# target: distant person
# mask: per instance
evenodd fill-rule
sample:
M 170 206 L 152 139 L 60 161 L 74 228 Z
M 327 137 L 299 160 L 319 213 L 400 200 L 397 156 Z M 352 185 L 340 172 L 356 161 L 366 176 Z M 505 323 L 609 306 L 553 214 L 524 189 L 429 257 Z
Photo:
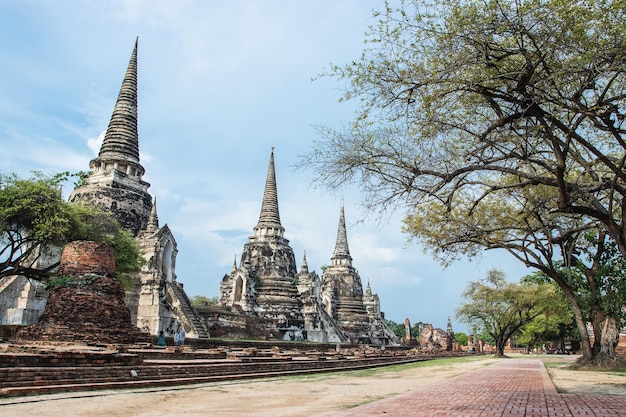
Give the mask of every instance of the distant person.
M 164 332 L 162 329 L 159 333 L 158 338 L 157 345 L 160 346 L 166 346 L 166 344 Z
M 179 346 L 183 346 L 184 344 L 186 333 L 186 332 L 183 326 L 181 326 L 177 334 L 178 334 L 178 344 Z

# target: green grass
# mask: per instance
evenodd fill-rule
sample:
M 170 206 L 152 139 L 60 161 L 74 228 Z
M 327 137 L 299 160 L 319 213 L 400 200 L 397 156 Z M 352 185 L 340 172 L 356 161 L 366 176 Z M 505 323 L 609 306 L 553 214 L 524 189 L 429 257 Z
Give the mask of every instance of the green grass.
M 548 370 L 556 368 L 558 369 L 582 371 L 587 372 L 597 372 L 606 373 L 611 375 L 622 376 L 626 377 L 626 360 L 621 360 L 615 364 L 615 367 L 609 368 L 601 368 L 579 367 L 576 364 L 576 363 L 569 360 L 558 360 L 558 358 L 542 358 L 544 365 Z
M 492 359 L 492 356 L 467 356 L 465 357 L 439 358 L 410 363 L 384 366 L 356 370 L 329 372 L 314 374 L 307 374 L 288 376 L 282 376 L 277 378 L 284 379 L 294 379 L 314 381 L 332 376 L 367 377 L 386 372 L 399 372 L 412 369 L 451 365 L 462 363 L 481 361 L 487 359 Z M 493 362 L 485 363 L 486 366 Z
M 469 357 L 462 357 L 444 358 L 432 359 L 416 362 L 404 364 L 392 365 L 366 369 L 341 372 L 342 373 L 350 376 L 361 377 L 375 375 L 382 372 L 396 372 L 418 368 L 424 368 L 445 365 L 452 365 L 460 363 L 464 363 L 483 360 L 490 358 L 483 356 L 473 356 Z

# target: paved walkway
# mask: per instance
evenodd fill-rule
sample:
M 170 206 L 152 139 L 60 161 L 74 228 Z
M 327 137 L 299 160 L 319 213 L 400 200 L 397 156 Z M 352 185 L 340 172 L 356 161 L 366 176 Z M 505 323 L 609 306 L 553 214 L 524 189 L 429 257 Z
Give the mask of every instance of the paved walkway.
M 359 416 L 371 416 L 418 417 L 427 416 L 448 417 L 455 416 L 472 417 L 476 416 L 487 417 L 514 416 L 539 417 L 594 416 L 598 417 L 615 416 L 626 416 L 626 396 L 558 394 L 541 360 L 527 359 L 506 359 L 476 371 L 471 372 L 419 390 L 367 404 L 333 415 L 338 417 Z

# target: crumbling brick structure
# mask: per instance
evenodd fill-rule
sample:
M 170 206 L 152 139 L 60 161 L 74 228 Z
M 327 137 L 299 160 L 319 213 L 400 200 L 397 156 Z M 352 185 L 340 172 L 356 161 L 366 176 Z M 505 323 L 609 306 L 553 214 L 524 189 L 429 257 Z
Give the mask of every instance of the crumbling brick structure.
M 18 332 L 18 340 L 27 340 L 88 343 L 95 344 L 126 344 L 151 341 L 150 336 L 132 324 L 130 312 L 124 301 L 124 291 L 120 283 L 115 277 L 115 265 L 113 253 L 110 247 L 103 243 L 87 241 L 76 241 L 68 244 L 63 251 L 59 268 L 59 276 L 67 279 L 63 284 L 53 287 L 50 291 L 45 310 L 38 323 L 27 327 Z

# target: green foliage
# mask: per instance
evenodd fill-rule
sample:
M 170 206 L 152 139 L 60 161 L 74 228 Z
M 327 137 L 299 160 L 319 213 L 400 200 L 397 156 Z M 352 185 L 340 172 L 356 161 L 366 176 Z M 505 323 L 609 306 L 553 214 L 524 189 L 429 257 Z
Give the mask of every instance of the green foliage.
M 218 304 L 220 299 L 216 296 L 210 298 L 205 296 L 197 295 L 190 298 L 191 305 L 197 308 L 198 307 L 213 306 Z
M 60 188 L 67 177 L 65 173 L 47 177 L 39 173 L 34 173 L 32 179 L 20 179 L 15 175 L 0 175 L 0 226 L 1 230 L 0 241 L 0 277 L 17 274 L 35 278 L 44 278 L 56 265 L 40 270 L 34 266 L 40 247 L 59 246 L 72 239 L 72 225 L 69 205 L 62 200 Z
M 399 338 L 404 338 L 406 334 L 404 324 L 400 324 L 388 319 L 385 319 L 385 323 L 394 334 Z
M 146 263 L 142 255 L 138 244 L 129 230 L 122 228 L 113 216 L 97 207 L 80 204 L 67 205 L 72 227 L 71 240 L 89 240 L 107 243 L 112 249 L 114 254 L 116 266 L 116 276 L 126 291 L 134 288 L 137 283 L 137 274 Z
M 488 332 L 484 332 L 478 335 L 478 339 L 482 341 L 491 345 L 496 345 L 496 341 L 492 335 Z
M 411 326 L 411 333 L 412 337 L 417 338 L 420 336 L 421 331 L 424 327 L 427 324 L 425 323 L 420 321 L 415 323 Z
M 46 177 L 39 173 L 35 173 L 32 179 L 23 180 L 14 175 L 0 177 L 0 223 L 3 233 L 3 242 L 10 240 L 9 235 L 27 239 L 23 235 L 28 234 L 28 240 L 44 243 L 55 243 L 64 241 L 70 233 L 70 225 L 67 218 L 67 208 L 61 196 L 60 186 L 65 179 L 65 174 L 59 174 L 53 177 Z
M 89 174 L 89 172 L 80 170 L 82 171 L 80 171 L 73 175 L 76 179 L 74 183 L 74 188 L 77 188 L 86 185 L 86 180 Z
M 50 289 L 60 287 L 66 287 L 73 281 L 73 277 L 69 276 L 63 276 L 61 277 L 56 277 L 52 278 L 46 282 L 46 289 Z
M 579 297 L 570 274 L 563 275 L 556 258 L 571 259 L 571 250 L 580 243 L 578 236 L 588 231 L 608 233 L 622 257 L 626 257 L 626 197 L 624 161 L 626 149 L 626 0 L 568 2 L 561 0 L 436 0 L 421 2 L 401 1 L 385 3 L 385 7 L 374 14 L 376 20 L 366 34 L 366 46 L 361 57 L 342 65 L 333 65 L 320 76 L 334 77 L 346 85 L 342 100 L 358 100 L 360 107 L 355 120 L 342 131 L 319 127 L 320 139 L 299 164 L 314 170 L 320 184 L 334 189 L 353 182 L 362 186 L 365 207 L 380 213 L 399 207 L 406 210 L 404 231 L 446 264 L 462 256 L 476 256 L 486 249 L 505 249 L 526 265 L 540 270 L 560 285 L 572 306 L 581 336 L 586 332 L 582 310 L 599 308 L 595 331 L 602 316 L 614 315 L 608 307 L 620 301 L 609 294 L 624 294 L 624 280 L 611 273 L 602 273 L 607 291 L 592 291 L 595 271 L 587 270 L 582 274 L 589 285 L 589 296 Z
M 533 346 L 539 346 L 543 344 L 549 344 L 552 342 L 562 341 L 566 338 L 574 338 L 579 339 L 579 335 L 573 318 L 574 314 L 571 306 L 568 302 L 562 290 L 547 276 L 541 272 L 536 272 L 522 278 L 520 283 L 524 284 L 553 285 L 555 292 L 555 298 L 558 298 L 558 302 L 564 306 L 564 309 L 553 310 L 546 314 L 541 314 L 522 328 L 520 334 L 517 338 L 517 343 Z
M 530 283 L 520 284 L 506 281 L 503 273 L 492 269 L 485 278 L 479 281 L 471 282 L 463 293 L 464 303 L 457 308 L 457 318 L 471 326 L 477 327 L 479 331 L 488 333 L 494 340 L 498 356 L 503 354 L 506 341 L 519 332 L 524 326 L 543 314 L 549 316 L 565 308 L 566 304 L 560 301 L 553 285 L 549 284 L 534 284 Z
M 579 258 L 575 258 L 572 266 L 574 273 L 581 273 L 587 278 L 585 281 L 577 280 L 582 283 L 575 290 L 579 293 L 585 293 L 591 300 L 586 304 L 591 311 L 594 307 L 594 300 L 602 312 L 615 318 L 618 323 L 618 329 L 626 326 L 626 312 L 623 308 L 626 304 L 626 260 L 621 254 L 614 240 L 607 238 L 605 233 L 594 234 L 588 232 L 582 237 L 587 244 L 583 246 L 583 252 Z
M 126 288 L 133 285 L 136 273 L 140 271 L 144 261 L 138 245 L 129 231 L 122 229 L 113 217 L 99 208 L 70 204 L 63 200 L 60 189 L 62 185 L 71 175 L 67 172 L 48 177 L 36 172 L 31 179 L 19 179 L 16 175 L 0 176 L 0 225 L 2 234 L 0 238 L 0 277 L 16 274 L 47 281 L 50 272 L 58 266 L 58 262 L 49 266 L 41 268 L 36 265 L 40 247 L 62 247 L 68 242 L 76 240 L 92 240 L 106 243 L 112 247 L 115 256 L 117 276 Z
M 469 339 L 468 335 L 462 332 L 456 332 L 455 335 L 455 337 L 458 343 L 463 346 L 467 346 L 468 344 L 468 339 Z

